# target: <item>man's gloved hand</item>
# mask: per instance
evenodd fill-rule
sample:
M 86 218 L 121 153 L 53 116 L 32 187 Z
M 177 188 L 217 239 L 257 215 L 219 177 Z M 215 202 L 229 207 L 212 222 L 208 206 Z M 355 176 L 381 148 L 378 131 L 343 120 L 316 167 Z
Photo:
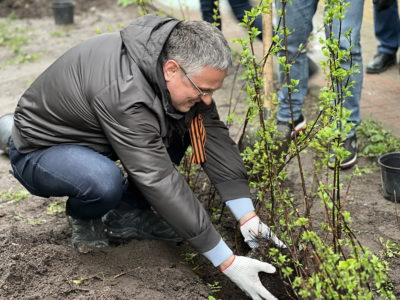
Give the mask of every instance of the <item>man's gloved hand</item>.
M 373 0 L 373 4 L 375 5 L 378 12 L 382 11 L 390 7 L 396 0 Z
M 259 272 L 274 273 L 276 269 L 270 264 L 246 257 L 242 256 L 234 256 L 234 258 L 230 265 L 221 271 L 228 277 L 242 290 L 249 296 L 254 300 L 259 300 L 263 299 L 270 300 L 277 300 L 262 284 L 259 278 L 258 274 Z
M 281 241 L 275 235 L 268 226 L 261 222 L 258 216 L 256 215 L 246 220 L 240 225 L 240 229 L 245 241 L 251 249 L 259 247 L 258 239 L 263 238 L 267 240 L 271 240 L 277 247 L 282 248 L 287 248 L 287 246 Z

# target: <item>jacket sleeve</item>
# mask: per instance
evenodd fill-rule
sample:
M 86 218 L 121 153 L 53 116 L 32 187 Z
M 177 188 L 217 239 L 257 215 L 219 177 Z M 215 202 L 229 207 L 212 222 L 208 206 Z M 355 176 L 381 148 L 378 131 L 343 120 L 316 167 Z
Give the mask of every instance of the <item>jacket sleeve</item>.
M 251 198 L 251 196 L 247 178 L 246 171 L 237 146 L 234 141 L 230 138 L 228 129 L 220 119 L 214 101 L 210 106 L 200 105 L 198 112 L 204 116 L 204 124 L 206 131 L 206 161 L 202 166 L 219 193 L 223 201 L 226 201 L 241 198 Z
M 93 101 L 93 108 L 104 131 L 108 140 L 124 166 L 128 174 L 158 214 L 164 218 L 177 233 L 190 242 L 195 249 L 202 253 L 210 250 L 218 244 L 221 237 L 212 224 L 207 213 L 193 193 L 183 177 L 171 161 L 160 135 L 160 124 L 152 111 L 141 103 L 123 102 L 113 103 L 117 95 L 100 95 Z

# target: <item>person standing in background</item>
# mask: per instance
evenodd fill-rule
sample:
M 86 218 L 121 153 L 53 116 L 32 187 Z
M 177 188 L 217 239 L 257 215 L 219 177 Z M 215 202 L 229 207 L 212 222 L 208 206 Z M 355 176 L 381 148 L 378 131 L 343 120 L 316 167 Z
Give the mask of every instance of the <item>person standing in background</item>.
M 377 46 L 377 53 L 367 66 L 366 73 L 373 74 L 378 74 L 384 72 L 391 66 L 396 64 L 396 54 L 400 44 L 400 22 L 398 10 L 398 4 L 396 0 L 374 0 L 374 27 L 375 35 L 380 44 Z
M 308 88 L 308 61 L 305 52 L 299 52 L 299 47 L 306 44 L 313 29 L 312 19 L 316 12 L 319 1 L 317 0 L 304 1 L 298 0 L 293 0 L 292 2 L 285 5 L 286 21 L 286 25 L 290 33 L 287 39 L 287 48 L 289 61 L 293 61 L 289 75 L 291 79 L 299 80 L 297 91 L 293 92 L 289 98 L 288 88 L 281 89 L 278 95 L 278 99 L 279 103 L 277 116 L 278 124 L 278 130 L 285 141 L 289 141 L 295 134 L 305 128 L 306 122 L 302 112 L 304 101 Z M 352 75 L 348 80 L 356 82 L 350 90 L 352 95 L 345 97 L 344 107 L 351 111 L 351 114 L 347 121 L 353 124 L 352 129 L 345 138 L 343 147 L 350 153 L 347 157 L 340 162 L 340 167 L 344 169 L 352 166 L 356 163 L 357 157 L 357 149 L 356 128 L 360 121 L 360 106 L 361 92 L 363 80 L 363 70 L 360 39 L 360 35 L 363 13 L 364 0 L 344 0 L 343 2 L 350 3 L 341 22 L 334 20 L 332 28 L 332 33 L 336 38 L 340 36 L 340 48 L 345 49 L 350 51 L 351 59 L 342 62 L 341 67 L 347 70 L 356 64 L 359 72 Z M 286 74 L 282 72 L 282 68 L 280 68 L 279 77 L 279 82 L 282 86 L 286 79 Z M 351 28 L 351 44 L 344 34 Z M 279 10 L 284 8 L 281 1 L 276 1 L 276 8 Z M 286 52 L 282 51 L 277 56 L 285 56 Z M 328 167 L 333 167 L 335 162 L 330 162 Z M 329 35 L 328 28 L 326 34 Z
M 213 0 L 200 0 L 201 11 L 202 15 L 202 19 L 210 23 L 215 24 L 218 29 L 222 30 L 222 23 L 220 17 L 221 13 L 219 8 L 220 2 Z M 249 0 L 229 0 L 229 3 L 235 17 L 238 22 L 242 22 L 246 11 L 251 11 L 252 7 L 253 8 Z M 309 75 L 308 73 L 309 78 L 315 75 L 318 71 L 318 66 L 311 58 L 307 56 L 308 62 L 308 67 Z M 253 26 L 262 32 L 262 16 L 260 15 L 253 21 Z M 257 36 L 262 41 L 262 33 Z M 215 16 L 220 18 L 214 21 Z

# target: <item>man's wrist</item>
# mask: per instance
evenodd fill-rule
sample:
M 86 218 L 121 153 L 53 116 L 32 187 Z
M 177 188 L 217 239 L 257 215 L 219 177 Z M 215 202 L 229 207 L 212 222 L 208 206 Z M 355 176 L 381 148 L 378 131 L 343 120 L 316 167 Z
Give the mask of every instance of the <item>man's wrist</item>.
M 221 238 L 217 245 L 208 251 L 204 253 L 202 253 L 215 267 L 218 266 L 224 262 L 230 257 L 231 257 L 233 253 L 232 251 L 222 239 Z
M 236 220 L 238 220 L 242 217 L 249 212 L 254 211 L 255 209 L 252 200 L 249 198 L 237 198 L 239 199 L 235 199 L 226 201 L 226 204 L 229 208 L 233 214 Z
M 247 213 L 239 219 L 239 222 L 240 226 L 244 225 L 246 222 L 253 218 L 257 216 L 255 212 L 256 211 L 251 211 Z
M 235 255 L 233 253 L 231 256 L 219 265 L 219 267 L 220 271 L 224 271 L 232 264 L 235 259 Z

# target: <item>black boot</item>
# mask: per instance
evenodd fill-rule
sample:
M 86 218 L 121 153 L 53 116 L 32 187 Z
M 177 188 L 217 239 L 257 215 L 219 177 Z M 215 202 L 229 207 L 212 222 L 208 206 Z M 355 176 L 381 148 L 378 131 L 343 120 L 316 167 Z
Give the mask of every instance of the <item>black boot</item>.
M 342 169 L 346 169 L 351 167 L 356 164 L 357 160 L 357 138 L 354 134 L 354 136 L 348 138 L 344 140 L 342 147 L 345 150 L 349 152 L 349 153 L 344 159 L 339 162 L 339 167 Z M 330 153 L 332 154 L 329 160 L 328 164 L 329 168 L 334 169 L 335 167 L 336 157 L 334 152 L 331 148 Z
M 306 129 L 307 122 L 305 118 L 302 113 L 299 118 L 293 122 L 295 123 L 289 122 L 277 121 L 277 131 L 274 137 L 275 142 L 278 148 L 274 153 L 278 158 L 283 155 L 286 156 L 292 139 Z
M 150 209 L 130 209 L 128 210 L 119 208 L 112 210 L 105 215 L 104 219 L 104 223 L 106 227 L 107 234 L 112 238 L 133 239 L 167 240 L 165 241 L 179 242 L 184 241 L 169 225 L 158 216 Z
M 83 253 L 87 253 L 97 248 L 101 248 L 109 246 L 105 230 L 105 226 L 100 218 L 96 219 L 82 220 L 73 218 L 70 216 L 68 216 L 68 220 L 70 225 L 72 229 L 72 233 L 71 242 L 72 246 L 77 249 L 78 252 Z
M 391 54 L 380 52 L 374 56 L 374 57 L 372 61 L 368 63 L 366 70 L 366 73 L 373 74 L 377 74 L 385 71 L 391 66 L 395 64 L 396 64 L 396 56 L 395 54 Z

